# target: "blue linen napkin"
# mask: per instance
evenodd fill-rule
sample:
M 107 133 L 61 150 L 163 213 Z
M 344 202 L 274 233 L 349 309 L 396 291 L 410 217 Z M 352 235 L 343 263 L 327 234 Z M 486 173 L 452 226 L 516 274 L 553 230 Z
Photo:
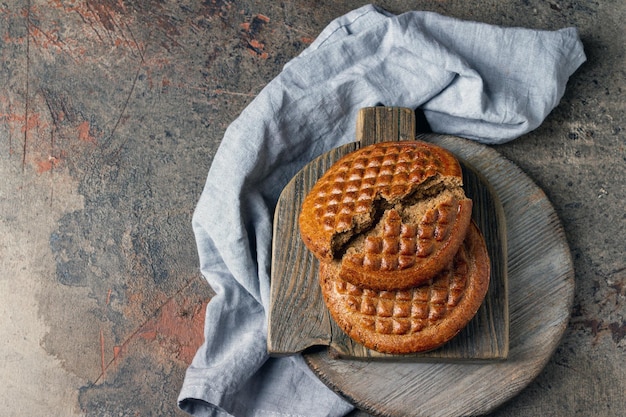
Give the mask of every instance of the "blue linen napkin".
M 193 218 L 201 270 L 215 294 L 206 308 L 205 339 L 188 370 L 179 397 L 180 408 L 195 416 L 343 416 L 354 408 L 320 382 L 307 367 L 300 355 L 270 359 L 266 351 L 273 211 L 280 192 L 295 173 L 315 157 L 339 145 L 354 141 L 356 114 L 360 107 L 379 105 L 421 108 L 434 132 L 458 135 L 489 144 L 504 143 L 537 128 L 561 99 L 569 76 L 586 60 L 576 28 L 545 32 L 520 28 L 506 28 L 455 19 L 428 12 L 411 12 L 396 16 L 369 4 L 332 21 L 306 50 L 287 64 L 278 76 L 270 82 L 228 128 L 212 164 Z

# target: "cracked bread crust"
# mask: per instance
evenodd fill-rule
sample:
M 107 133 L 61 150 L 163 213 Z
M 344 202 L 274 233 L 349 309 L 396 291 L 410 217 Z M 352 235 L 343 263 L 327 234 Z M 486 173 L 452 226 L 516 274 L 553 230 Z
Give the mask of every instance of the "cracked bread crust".
M 490 263 L 483 237 L 476 225 L 472 222 L 464 240 L 453 260 L 433 278 L 423 285 L 403 290 L 391 291 L 380 291 L 356 286 L 342 279 L 337 264 L 320 262 L 320 284 L 325 302 L 334 320 L 352 339 L 368 348 L 382 353 L 403 354 L 423 352 L 437 348 L 453 338 L 476 314 L 487 292 L 490 278 Z
M 444 198 L 437 199 L 424 210 L 417 210 L 413 207 L 394 208 L 385 212 L 380 223 L 382 227 L 377 226 L 351 245 L 341 261 L 332 261 L 341 263 L 341 278 L 353 284 L 377 290 L 393 290 L 409 288 L 428 281 L 452 260 L 463 240 L 471 218 L 472 202 L 467 198 L 460 199 L 453 195 L 445 195 Z M 418 214 L 415 219 L 403 213 L 414 211 Z
M 304 243 L 321 262 L 341 263 L 341 277 L 354 285 L 381 290 L 391 290 L 409 288 L 427 281 L 449 263 L 462 242 L 470 222 L 472 203 L 463 193 L 461 167 L 455 157 L 446 149 L 421 141 L 379 142 L 360 149 L 340 159 L 321 177 L 305 198 L 299 220 L 300 232 Z

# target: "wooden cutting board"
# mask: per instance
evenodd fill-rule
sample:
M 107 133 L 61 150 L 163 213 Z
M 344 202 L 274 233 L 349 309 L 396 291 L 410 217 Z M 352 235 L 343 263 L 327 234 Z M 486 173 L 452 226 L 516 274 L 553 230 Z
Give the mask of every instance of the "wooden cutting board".
M 360 147 L 381 141 L 404 140 L 427 140 L 434 135 L 425 134 L 415 137 L 416 118 L 412 109 L 389 107 L 372 107 L 359 110 L 356 141 L 332 150 L 309 163 L 285 187 L 277 203 L 274 220 L 271 274 L 271 295 L 268 328 L 268 352 L 276 356 L 296 353 L 322 346 L 328 347 L 332 357 L 406 360 L 415 361 L 448 361 L 499 360 L 506 359 L 508 352 L 509 331 L 506 236 L 504 214 L 501 203 L 483 175 L 459 157 L 463 169 L 465 193 L 474 201 L 473 218 L 484 234 L 491 260 L 491 282 L 485 301 L 474 318 L 462 332 L 439 349 L 421 354 L 403 355 L 382 354 L 368 349 L 350 339 L 334 322 L 324 303 L 318 281 L 318 261 L 306 248 L 301 240 L 298 227 L 298 217 L 303 199 L 321 175 L 337 160 Z

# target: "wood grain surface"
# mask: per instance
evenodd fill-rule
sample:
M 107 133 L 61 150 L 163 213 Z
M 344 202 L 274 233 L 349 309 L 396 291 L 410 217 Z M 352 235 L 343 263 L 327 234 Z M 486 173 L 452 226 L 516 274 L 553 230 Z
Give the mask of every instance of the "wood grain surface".
M 351 143 L 333 150 L 317 158 L 300 171 L 285 188 L 279 199 L 275 214 L 271 298 L 268 331 L 268 351 L 274 355 L 280 355 L 297 353 L 318 345 L 330 346 L 333 356 L 349 358 L 371 358 L 395 360 L 486 360 L 505 359 L 508 352 L 508 312 L 505 227 L 502 207 L 490 184 L 478 171 L 462 160 L 466 193 L 474 202 L 473 218 L 483 233 L 492 262 L 490 287 L 484 303 L 474 318 L 458 336 L 440 348 L 429 352 L 407 355 L 395 355 L 383 354 L 366 348 L 349 338 L 332 319 L 323 301 L 318 281 L 318 261 L 305 247 L 299 235 L 298 217 L 302 201 L 319 177 L 337 160 L 358 147 L 386 140 L 415 140 L 415 116 L 413 110 L 402 108 L 371 107 L 360 110 L 357 119 L 357 143 Z M 420 138 L 426 140 L 431 136 L 425 135 Z
M 502 201 L 507 226 L 510 328 L 509 353 L 506 361 L 478 363 L 387 362 L 340 359 L 334 358 L 324 350 L 305 353 L 305 359 L 313 371 L 329 386 L 367 412 L 383 416 L 445 416 L 478 415 L 488 413 L 518 393 L 537 376 L 554 352 L 567 326 L 575 289 L 573 263 L 560 221 L 545 194 L 526 174 L 491 148 L 465 140 L 449 136 L 431 135 L 428 140 L 451 150 L 480 171 L 488 180 Z

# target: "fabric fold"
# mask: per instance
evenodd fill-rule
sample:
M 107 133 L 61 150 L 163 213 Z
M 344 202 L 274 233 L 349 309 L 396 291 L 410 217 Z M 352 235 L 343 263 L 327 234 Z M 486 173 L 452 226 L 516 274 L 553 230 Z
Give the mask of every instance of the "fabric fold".
M 296 172 L 315 157 L 335 147 L 354 140 L 356 115 L 360 107 L 379 105 L 422 108 L 433 131 L 462 136 L 489 144 L 504 143 L 537 128 L 562 97 L 568 78 L 586 59 L 576 30 L 539 31 L 520 28 L 505 28 L 455 19 L 428 12 L 411 12 L 396 16 L 368 4 L 332 21 L 305 51 L 285 65 L 283 71 L 263 89 L 227 129 L 212 164 L 192 220 L 202 273 L 215 292 L 206 309 L 204 341 L 188 370 L 179 397 L 180 408 L 195 416 L 287 416 L 328 417 L 343 416 L 354 407 L 321 383 L 299 355 L 271 359 L 266 351 L 267 313 L 269 302 L 273 211 L 280 192 Z

